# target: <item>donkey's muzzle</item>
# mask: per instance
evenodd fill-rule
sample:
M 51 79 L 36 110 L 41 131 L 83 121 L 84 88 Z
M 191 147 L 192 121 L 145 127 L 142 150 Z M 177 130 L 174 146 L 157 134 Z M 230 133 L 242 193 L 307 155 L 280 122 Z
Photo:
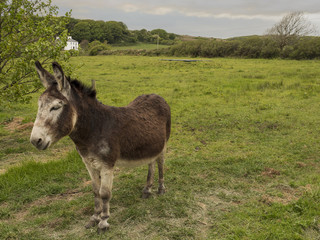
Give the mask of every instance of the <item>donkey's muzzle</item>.
M 40 150 L 44 150 L 47 149 L 50 144 L 50 142 L 46 142 L 41 138 L 33 137 L 35 138 L 30 138 L 30 142 L 38 149 Z

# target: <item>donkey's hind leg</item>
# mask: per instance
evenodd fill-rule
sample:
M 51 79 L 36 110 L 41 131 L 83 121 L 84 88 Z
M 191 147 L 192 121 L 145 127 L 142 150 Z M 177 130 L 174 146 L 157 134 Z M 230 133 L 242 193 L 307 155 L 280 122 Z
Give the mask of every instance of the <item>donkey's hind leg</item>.
M 143 190 L 142 194 L 142 198 L 149 198 L 151 195 L 151 189 L 153 185 L 154 177 L 154 170 L 155 162 L 153 162 L 148 165 L 148 170 L 147 181 L 146 185 Z
M 164 184 L 164 160 L 165 150 L 163 150 L 163 151 L 157 159 L 159 175 L 159 181 L 158 194 L 160 194 L 160 195 L 165 193 L 166 192 Z

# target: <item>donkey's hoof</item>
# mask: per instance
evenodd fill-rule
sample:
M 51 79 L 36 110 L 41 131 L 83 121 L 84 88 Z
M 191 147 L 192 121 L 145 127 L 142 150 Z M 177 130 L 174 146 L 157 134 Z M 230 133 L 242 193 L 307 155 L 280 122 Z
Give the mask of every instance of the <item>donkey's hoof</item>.
M 158 194 L 161 195 L 162 195 L 166 192 L 165 188 L 159 188 L 158 190 Z
M 97 231 L 98 234 L 103 234 L 110 228 L 108 227 L 104 228 L 98 228 Z
M 100 222 L 101 218 L 99 216 L 95 215 L 94 215 L 92 216 L 91 216 L 89 221 L 85 226 L 86 230 L 87 229 L 94 227 Z
M 103 219 L 105 220 L 101 220 L 98 225 L 98 230 L 97 230 L 99 234 L 106 232 L 109 228 L 110 226 L 108 222 L 107 224 L 107 219 Z
M 142 194 L 142 198 L 145 199 L 149 198 L 152 194 L 151 192 L 143 192 Z
M 86 230 L 87 229 L 94 227 L 99 223 L 95 221 L 89 221 L 85 226 Z
M 165 188 L 159 188 L 158 190 L 158 194 L 161 195 L 165 194 L 166 190 Z

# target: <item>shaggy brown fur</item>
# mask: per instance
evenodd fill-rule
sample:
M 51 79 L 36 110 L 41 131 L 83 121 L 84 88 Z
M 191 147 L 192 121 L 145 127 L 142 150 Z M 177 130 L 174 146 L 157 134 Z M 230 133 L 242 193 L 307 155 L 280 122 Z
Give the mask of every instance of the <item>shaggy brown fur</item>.
M 139 96 L 125 107 L 114 107 L 101 104 L 96 98 L 96 90 L 86 86 L 79 81 L 65 77 L 59 64 L 53 62 L 54 76 L 43 68 L 38 61 L 36 67 L 41 81 L 46 88 L 45 92 L 40 96 L 38 113 L 30 139 L 33 144 L 39 149 L 44 150 L 52 144 L 68 134 L 72 139 L 87 168 L 92 181 L 95 198 L 95 205 L 94 214 L 86 227 L 90 227 L 98 224 L 99 230 L 105 230 L 110 226 L 107 222 L 109 215 L 109 202 L 111 198 L 111 193 L 113 178 L 113 170 L 115 166 L 134 166 L 142 164 L 149 164 L 147 183 L 143 191 L 143 197 L 149 197 L 153 183 L 155 161 L 158 163 L 159 175 L 159 187 L 158 192 L 161 194 L 165 192 L 163 173 L 164 156 L 166 145 L 170 135 L 171 121 L 170 107 L 163 98 L 155 94 Z

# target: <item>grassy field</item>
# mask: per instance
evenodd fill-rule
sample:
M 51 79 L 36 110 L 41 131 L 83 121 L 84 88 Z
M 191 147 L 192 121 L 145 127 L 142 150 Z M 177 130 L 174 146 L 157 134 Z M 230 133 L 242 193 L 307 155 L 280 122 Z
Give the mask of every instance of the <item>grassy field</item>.
M 162 196 L 153 195 L 149 200 L 141 199 L 141 192 L 146 179 L 147 167 L 118 170 L 115 175 L 111 205 L 110 230 L 104 235 L 98 235 L 95 229 L 87 230 L 83 227 L 93 211 L 93 197 L 88 174 L 71 141 L 67 138 L 46 152 L 38 152 L 27 142 L 31 129 L 27 124 L 35 118 L 38 93 L 28 106 L 18 105 L 9 110 L 0 110 L 0 164 L 3 173 L 0 177 L 0 239 L 204 239 L 320 239 L 320 147 L 320 72 L 319 61 L 253 60 L 237 59 L 213 59 L 197 62 L 168 62 L 155 57 L 100 56 L 96 57 L 76 57 L 71 60 L 77 66 L 83 66 L 75 71 L 79 79 L 89 84 L 92 78 L 96 80 L 98 99 L 107 105 L 124 106 L 142 93 L 158 93 L 166 99 L 172 109 L 172 135 L 169 142 L 165 171 L 167 193 Z

